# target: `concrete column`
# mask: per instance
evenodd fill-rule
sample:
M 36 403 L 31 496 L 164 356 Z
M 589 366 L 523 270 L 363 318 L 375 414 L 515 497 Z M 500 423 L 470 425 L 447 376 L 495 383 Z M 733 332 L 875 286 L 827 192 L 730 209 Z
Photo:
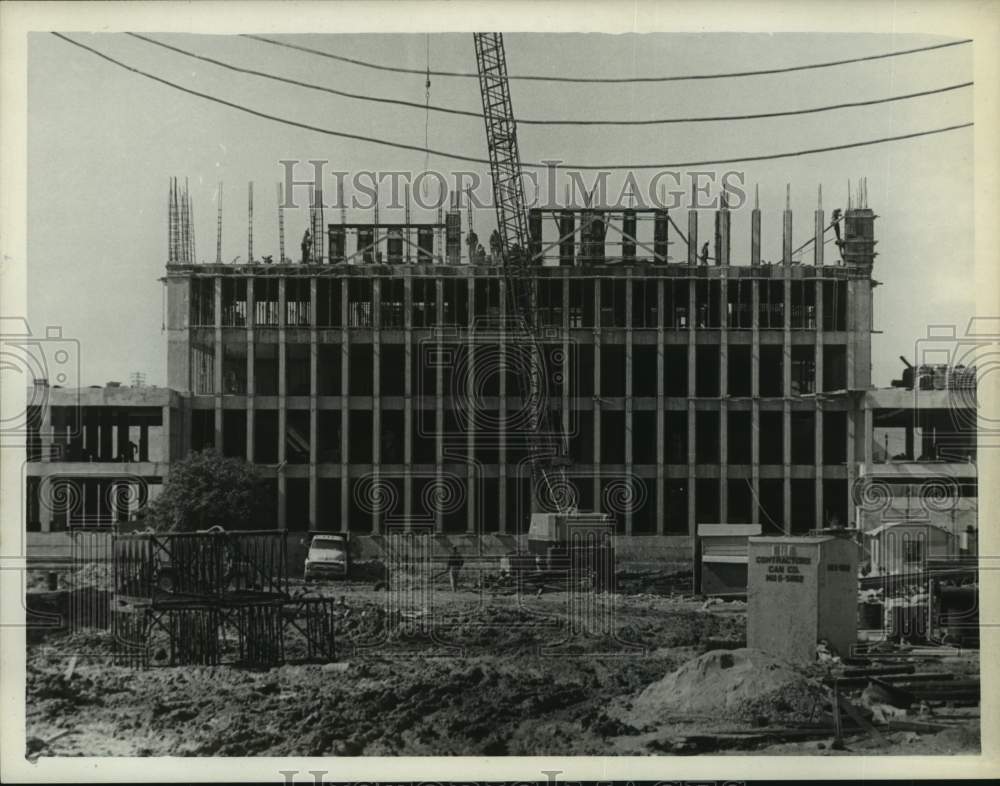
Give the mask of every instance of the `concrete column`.
M 570 286 L 568 269 L 563 269 L 561 273 L 562 279 L 562 351 L 564 360 L 562 393 L 561 400 L 561 428 L 562 440 L 564 444 L 568 443 L 569 436 L 573 425 L 576 421 L 573 413 L 576 408 L 575 401 L 570 398 L 570 377 L 578 373 L 578 357 L 571 357 L 569 334 L 570 326 L 569 312 Z
M 601 316 L 601 279 L 594 278 L 594 306 L 595 324 L 593 328 L 594 360 L 593 372 L 594 376 L 593 443 L 593 459 L 592 463 L 595 468 L 593 482 L 593 495 L 595 512 L 600 510 L 601 488 L 600 468 L 601 464 L 601 415 L 602 411 L 601 390 Z
M 698 216 L 696 210 L 690 209 L 688 212 L 688 265 L 692 266 L 697 265 L 698 243 Z M 693 321 L 693 314 L 689 313 L 689 321 Z M 689 500 L 693 496 L 689 494 Z
M 412 466 L 413 462 L 413 438 L 417 427 L 415 423 L 413 399 L 415 394 L 412 385 L 413 362 L 412 319 L 412 277 L 408 268 L 403 278 L 404 292 L 404 443 L 403 461 L 405 470 L 403 480 L 403 510 L 405 521 L 410 522 L 413 515 L 412 497 L 413 491 Z
M 690 536 L 695 537 L 697 524 L 696 517 L 696 466 L 697 462 L 696 445 L 696 412 L 695 407 L 696 385 L 696 348 L 695 287 L 696 278 L 688 278 L 688 329 L 687 333 L 688 367 L 687 425 L 688 447 L 687 467 L 688 477 L 688 532 Z
M 790 311 L 791 307 L 791 268 L 783 268 L 783 290 L 784 294 L 782 351 L 783 355 L 783 402 L 782 423 L 783 445 L 783 505 L 785 534 L 791 533 L 794 528 L 791 519 L 791 442 L 791 372 L 792 348 Z
M 790 205 L 790 187 L 786 187 L 786 206 L 783 215 L 783 244 L 782 261 L 784 265 L 791 265 L 793 245 L 792 236 L 793 223 Z
M 162 454 L 161 459 L 165 464 L 169 464 L 177 458 L 175 447 L 175 437 L 174 432 L 177 426 L 172 422 L 170 405 L 169 403 L 161 408 L 162 435 Z M 126 416 L 125 446 L 128 451 L 128 441 L 127 414 Z
M 664 355 L 665 321 L 665 300 L 663 279 L 657 280 L 657 383 L 656 406 L 656 497 L 657 501 L 656 514 L 656 535 L 665 534 L 665 508 L 664 499 L 666 451 L 664 434 L 665 430 L 665 387 L 664 383 L 665 363 Z
M 819 192 L 819 200 L 818 207 L 814 215 L 815 228 L 814 243 L 814 264 L 821 267 L 824 263 L 824 252 L 825 242 L 824 238 L 825 230 L 825 221 L 824 212 L 822 206 L 822 188 L 820 185 Z
M 278 279 L 279 309 L 278 342 L 278 464 L 277 480 L 278 496 L 277 506 L 278 528 L 283 531 L 287 529 L 287 510 L 286 452 L 287 406 L 286 372 L 287 362 L 286 285 L 287 279 L 283 277 Z
M 759 189 L 755 188 L 755 198 L 754 207 L 751 213 L 751 265 L 756 266 L 761 264 L 761 213 L 759 207 Z
M 844 334 L 846 338 L 845 362 L 846 368 L 846 386 L 849 391 L 857 388 L 856 379 L 856 341 L 862 336 L 856 329 L 853 321 L 852 306 L 853 282 L 849 281 L 845 289 L 845 295 L 848 301 L 845 305 L 847 317 L 846 330 Z M 866 343 L 870 341 L 870 333 L 865 333 L 863 339 Z
M 475 460 L 475 439 L 478 428 L 475 415 L 476 406 L 475 390 L 476 366 L 477 360 L 475 356 L 475 336 L 472 327 L 474 323 L 474 278 L 470 275 L 467 279 L 467 326 L 468 330 L 467 347 L 470 354 L 465 392 L 469 417 L 466 444 L 466 459 L 467 475 L 466 479 L 467 509 L 466 531 L 471 534 L 476 532 L 479 523 L 476 516 L 478 503 L 476 491 L 476 480 L 478 476 L 478 465 Z
M 726 203 L 723 202 L 722 210 L 717 211 L 717 215 L 719 234 L 719 247 L 716 256 L 716 265 L 727 266 L 730 264 L 731 247 L 730 238 L 731 214 Z
M 25 494 L 35 494 L 41 532 L 47 533 L 52 531 L 53 517 L 53 491 L 50 479 L 42 475 L 38 480 L 38 484 L 34 488 L 26 484 L 25 489 Z M 26 500 L 26 505 L 31 501 Z
M 823 400 L 821 396 L 824 368 L 823 357 L 824 325 L 822 286 L 822 281 L 818 278 L 814 283 L 816 288 L 815 303 L 816 312 L 815 347 L 814 355 L 816 376 L 815 387 L 817 394 L 816 398 L 815 433 L 815 505 L 816 527 L 821 529 L 825 524 L 824 514 L 823 459 Z
M 633 280 L 631 276 L 631 270 L 628 270 L 625 284 L 626 300 L 625 361 L 625 410 L 624 415 L 625 437 L 625 473 L 631 483 L 633 472 L 633 339 L 632 326 Z M 625 535 L 633 535 L 633 515 L 630 507 L 625 512 Z
M 444 430 L 445 426 L 444 413 L 443 366 L 436 364 L 435 372 L 436 386 L 435 398 L 436 424 L 435 471 L 436 479 L 439 484 L 443 484 L 444 440 Z M 435 277 L 435 334 L 440 337 L 440 326 L 444 323 L 443 300 L 443 280 Z M 440 509 L 434 511 L 435 525 L 435 532 L 440 533 L 444 531 L 443 513 Z M 437 338 L 438 352 L 441 352 L 441 340 Z
M 254 463 L 255 459 L 254 443 L 255 439 L 255 414 L 254 410 L 255 394 L 255 350 L 254 317 L 255 310 L 254 297 L 254 277 L 247 277 L 247 308 L 246 327 L 247 349 L 247 385 L 246 408 L 246 458 L 249 463 Z
M 214 443 L 216 451 L 223 452 L 223 408 L 222 404 L 223 382 L 223 334 L 221 322 L 222 300 L 222 278 L 217 276 L 214 279 L 214 312 L 213 316 L 214 338 L 213 384 L 214 398 Z
M 751 378 L 751 484 L 753 501 L 751 507 L 751 523 L 760 524 L 759 494 L 760 476 L 760 435 L 759 431 L 760 417 L 760 329 L 759 316 L 760 294 L 760 283 L 763 279 L 753 278 L 752 289 Z
M 309 434 L 310 446 L 309 469 L 309 525 L 313 530 L 318 528 L 318 365 L 318 337 L 316 323 L 318 292 L 317 279 L 313 276 L 310 280 L 310 375 Z
M 871 332 L 873 328 L 873 285 L 871 279 L 867 278 L 849 278 L 846 285 L 847 297 L 846 306 L 848 323 L 847 348 L 848 387 L 852 389 L 867 389 L 871 384 Z
M 540 378 L 543 368 L 541 359 L 530 356 L 528 360 L 530 364 L 529 382 L 528 387 L 530 397 L 534 401 L 541 401 L 542 397 L 538 386 L 543 382 Z M 538 278 L 530 278 L 529 283 L 529 299 L 530 309 L 533 314 L 538 314 Z M 535 477 L 531 477 L 532 484 L 530 494 L 530 513 L 543 512 L 538 509 L 534 485 Z M 545 345 L 539 340 L 538 345 L 539 352 L 544 352 Z M 538 423 L 532 423 L 533 428 L 539 428 Z M 547 406 L 548 402 L 542 401 L 543 406 Z M 539 416 L 543 415 L 540 411 Z
M 350 435 L 349 430 L 349 364 L 350 334 L 348 328 L 348 278 L 341 278 L 340 294 L 341 298 L 341 424 L 340 458 L 341 506 L 341 531 L 348 532 L 350 527 L 350 496 L 351 492 L 349 454 Z
M 190 304 L 190 289 L 193 278 L 168 276 L 163 282 L 166 289 L 167 305 L 166 321 L 167 329 L 168 377 L 166 386 L 185 392 L 193 392 L 195 388 L 192 374 L 191 355 Z
M 499 519 L 499 533 L 506 533 L 508 529 L 507 524 L 509 516 L 514 515 L 514 511 L 508 510 L 507 499 L 507 440 L 506 417 L 507 400 L 506 383 L 506 349 L 507 321 L 505 317 L 506 291 L 506 282 L 502 277 L 498 277 L 498 295 L 500 307 L 500 320 L 497 326 L 498 332 L 498 360 L 501 371 L 498 403 L 499 433 L 498 470 Z
M 113 458 L 113 426 L 112 411 L 107 407 L 101 407 L 99 411 L 99 459 L 103 462 L 110 462 Z
M 53 454 L 54 430 L 52 422 L 52 406 L 42 406 L 40 409 L 41 420 L 39 426 L 39 432 L 40 448 L 41 452 L 40 461 L 49 462 L 53 460 Z M 65 439 L 60 438 L 60 445 L 66 445 Z M 126 413 L 127 410 L 120 410 Z
M 863 409 L 864 425 L 863 443 L 864 455 L 863 459 L 865 467 L 865 471 L 868 472 L 873 464 L 873 441 L 874 437 L 873 428 L 873 410 L 871 405 L 866 396 L 862 396 L 861 400 Z
M 720 522 L 728 522 L 728 442 L 727 437 L 728 415 L 728 342 L 729 333 L 728 312 L 729 237 L 729 224 L 730 214 L 728 210 L 722 210 L 720 214 L 720 230 L 724 233 L 721 245 L 724 250 L 720 282 L 720 297 L 718 321 L 721 326 L 719 349 L 719 431 L 720 453 L 719 457 L 720 477 L 719 483 L 720 505 L 719 514 Z
M 174 423 L 175 429 L 178 433 L 178 450 L 181 457 L 191 454 L 191 431 L 192 411 L 190 405 L 190 397 L 185 404 L 183 404 L 179 412 L 180 417 L 175 418 Z
M 847 399 L 849 407 L 846 414 L 846 476 L 846 485 L 845 520 L 841 522 L 841 526 L 850 526 L 850 518 L 853 508 L 851 491 L 857 478 L 858 456 L 858 447 L 856 443 L 858 421 L 861 421 L 862 431 L 864 426 L 864 414 L 859 410 L 857 402 L 853 395 L 849 393 Z
M 130 460 L 129 437 L 129 408 L 122 407 L 117 410 L 116 427 L 116 452 L 118 461 Z M 164 457 L 166 461 L 170 461 L 169 450 L 169 434 L 165 415 L 162 430 L 164 447 L 165 445 Z M 45 406 L 42 410 L 43 417 L 42 430 L 43 435 L 47 431 L 45 427 L 46 421 L 50 416 L 50 408 Z M 49 460 L 50 452 L 46 452 L 43 442 L 43 460 Z M 169 405 L 161 409 L 169 413 Z
M 87 408 L 81 411 L 81 420 L 84 426 L 83 435 L 83 442 L 84 448 L 90 456 L 91 461 L 97 460 L 99 450 L 98 433 L 98 419 L 96 410 Z
M 375 483 L 379 482 L 381 465 L 381 382 L 380 366 L 381 344 L 380 340 L 381 326 L 380 280 L 375 276 L 373 284 L 372 307 L 373 311 L 372 350 L 372 431 L 370 435 L 372 442 L 372 476 Z M 384 514 L 379 510 L 377 505 L 373 505 L 372 522 L 371 530 L 373 534 L 381 534 L 381 520 Z

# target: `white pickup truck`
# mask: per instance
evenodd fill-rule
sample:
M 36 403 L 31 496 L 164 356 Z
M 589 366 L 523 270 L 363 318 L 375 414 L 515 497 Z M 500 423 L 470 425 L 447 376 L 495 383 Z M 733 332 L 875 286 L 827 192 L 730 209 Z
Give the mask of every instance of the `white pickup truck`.
M 349 550 L 347 536 L 342 534 L 317 534 L 312 538 L 304 566 L 304 581 L 309 581 L 316 578 L 347 578 L 349 571 Z

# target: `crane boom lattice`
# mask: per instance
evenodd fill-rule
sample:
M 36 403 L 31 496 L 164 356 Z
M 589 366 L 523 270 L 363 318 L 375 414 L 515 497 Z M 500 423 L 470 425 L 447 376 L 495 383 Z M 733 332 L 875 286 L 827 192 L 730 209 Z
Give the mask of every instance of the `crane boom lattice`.
M 475 33 L 474 37 L 498 228 L 500 251 L 507 293 L 506 325 L 526 347 L 529 354 L 526 371 L 516 375 L 522 399 L 531 416 L 529 440 L 533 490 L 536 496 L 544 488 L 547 498 L 543 506 L 565 511 L 573 507 L 563 468 L 566 452 L 561 430 L 555 430 L 546 392 L 545 356 L 532 305 L 531 282 L 527 274 L 534 261 L 529 257 L 527 216 L 514 114 L 512 107 L 502 33 Z

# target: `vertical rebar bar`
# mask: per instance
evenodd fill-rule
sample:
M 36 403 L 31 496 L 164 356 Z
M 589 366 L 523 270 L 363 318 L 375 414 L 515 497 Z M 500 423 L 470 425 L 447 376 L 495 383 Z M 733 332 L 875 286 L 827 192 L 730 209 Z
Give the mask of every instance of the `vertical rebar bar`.
M 278 204 L 277 208 L 278 216 L 279 244 L 279 263 L 285 263 L 285 245 L 284 222 L 283 199 L 283 190 L 282 185 L 279 181 L 277 184 L 277 196 Z
M 216 264 L 222 264 L 222 235 L 223 213 L 223 184 L 220 180 L 218 188 L 217 223 L 217 244 Z

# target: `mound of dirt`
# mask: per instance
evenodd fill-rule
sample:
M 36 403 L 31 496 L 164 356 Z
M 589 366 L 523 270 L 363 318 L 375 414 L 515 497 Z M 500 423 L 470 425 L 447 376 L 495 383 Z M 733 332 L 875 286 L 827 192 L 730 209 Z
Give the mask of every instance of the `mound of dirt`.
M 112 566 L 110 562 L 87 562 L 77 569 L 63 575 L 60 580 L 66 586 L 76 588 L 92 587 L 109 590 L 114 589 L 114 579 Z
M 795 667 L 761 651 L 744 648 L 733 650 L 713 650 L 689 661 L 672 673 L 648 686 L 629 703 L 617 709 L 616 714 L 620 720 L 637 729 L 654 727 L 688 717 L 717 718 L 721 721 L 741 719 L 808 717 L 825 696 L 823 687 Z

